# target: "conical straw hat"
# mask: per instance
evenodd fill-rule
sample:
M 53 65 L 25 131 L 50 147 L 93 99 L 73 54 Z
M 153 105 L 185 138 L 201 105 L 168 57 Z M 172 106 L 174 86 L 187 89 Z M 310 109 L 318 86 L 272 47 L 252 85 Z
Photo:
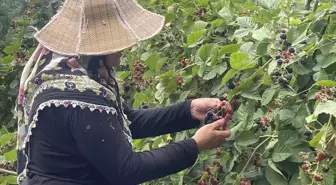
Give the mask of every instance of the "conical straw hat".
M 45 47 L 54 52 L 65 55 L 105 55 L 117 52 L 132 46 L 138 42 L 152 37 L 160 32 L 163 27 L 165 20 L 163 16 L 151 12 L 144 9 L 134 0 L 66 0 L 62 8 L 52 19 L 52 20 L 35 35 L 36 39 Z

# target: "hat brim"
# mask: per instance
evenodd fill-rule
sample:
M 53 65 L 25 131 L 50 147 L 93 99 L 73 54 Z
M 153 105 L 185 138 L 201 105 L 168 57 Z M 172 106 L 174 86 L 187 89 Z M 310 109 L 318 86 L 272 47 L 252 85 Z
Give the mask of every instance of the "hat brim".
M 83 0 L 67 0 L 64 4 L 62 9 L 54 16 L 52 20 L 34 36 L 43 46 L 52 51 L 64 55 L 105 55 L 117 52 L 128 48 L 139 42 L 150 38 L 158 34 L 163 28 L 165 20 L 163 16 L 146 10 L 133 0 L 93 0 L 89 1 Z

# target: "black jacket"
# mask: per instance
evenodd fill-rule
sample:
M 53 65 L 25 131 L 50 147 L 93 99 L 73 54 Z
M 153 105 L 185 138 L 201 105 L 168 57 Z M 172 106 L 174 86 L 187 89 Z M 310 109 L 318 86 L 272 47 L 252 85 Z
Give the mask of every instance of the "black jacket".
M 179 142 L 173 143 L 157 149 L 143 152 L 134 152 L 131 146 L 125 137 L 117 116 L 105 113 L 101 113 L 96 110 L 92 112 L 87 108 L 59 107 L 51 106 L 40 111 L 38 122 L 30 141 L 30 161 L 28 165 L 28 178 L 24 184 L 33 185 L 134 185 L 165 176 L 176 173 L 193 165 L 198 157 L 198 150 L 196 142 L 192 139 L 187 139 Z M 134 139 L 157 136 L 162 134 L 171 133 L 198 127 L 200 122 L 192 119 L 190 111 L 190 100 L 162 108 L 139 110 L 134 110 L 125 105 L 125 113 L 131 122 L 130 129 Z

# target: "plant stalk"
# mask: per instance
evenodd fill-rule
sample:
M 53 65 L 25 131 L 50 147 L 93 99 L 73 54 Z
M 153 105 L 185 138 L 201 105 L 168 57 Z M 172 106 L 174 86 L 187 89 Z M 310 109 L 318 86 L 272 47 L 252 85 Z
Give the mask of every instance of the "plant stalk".
M 244 172 L 250 162 L 254 155 L 257 150 L 265 143 L 270 139 L 274 137 L 269 137 L 266 139 L 257 146 L 253 151 L 247 162 L 242 170 L 239 174 L 239 176 Z
M 13 171 L 8 170 L 0 168 L 0 172 L 2 173 L 6 173 L 12 175 L 17 175 L 17 173 Z

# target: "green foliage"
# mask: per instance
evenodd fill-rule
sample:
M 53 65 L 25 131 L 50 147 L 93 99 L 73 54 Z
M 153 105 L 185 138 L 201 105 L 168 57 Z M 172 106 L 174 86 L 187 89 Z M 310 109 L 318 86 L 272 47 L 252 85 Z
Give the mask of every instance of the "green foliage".
M 233 105 L 234 113 L 230 122 L 231 136 L 225 144 L 216 150 L 210 150 L 201 152 L 195 165 L 176 174 L 161 178 L 144 184 L 197 184 L 197 180 L 207 180 L 209 176 L 224 185 L 239 185 L 241 176 L 258 185 L 278 184 L 297 185 L 318 184 L 331 185 L 335 182 L 336 166 L 334 159 L 336 155 L 336 95 L 335 91 L 336 83 L 336 62 L 335 58 L 336 48 L 336 7 L 333 1 L 249 0 L 221 0 L 217 1 L 203 0 L 190 1 L 186 0 L 153 0 L 149 1 L 141 0 L 140 3 L 150 10 L 166 16 L 166 23 L 162 32 L 152 39 L 142 42 L 124 52 L 121 65 L 116 75 L 123 86 L 122 92 L 127 102 L 135 108 L 162 106 L 196 97 L 224 97 Z M 55 12 L 61 1 L 47 1 L 36 0 L 28 1 L 29 5 L 37 4 L 37 9 L 31 9 L 27 15 L 17 17 L 18 27 L 8 29 L 5 39 L 0 67 L 1 72 L 0 97 L 0 119 L 7 128 L 13 131 L 12 109 L 17 91 L 19 77 L 26 58 L 30 56 L 36 44 L 32 37 L 35 28 L 40 29 Z M 134 149 L 139 152 L 159 147 L 191 137 L 197 129 L 134 141 Z M 13 148 L 8 148 L 0 157 L 2 161 L 11 164 L 16 158 Z M 12 135 L 5 129 L 1 130 L 0 147 L 12 142 Z M 147 67 L 141 75 L 135 68 L 136 61 L 140 61 Z M 13 176 L 4 176 L 0 180 L 3 184 L 12 183 Z M 203 171 L 206 164 L 211 168 L 211 175 Z M 302 164 L 309 164 L 309 171 L 302 168 Z M 320 184 L 316 182 L 316 177 L 324 177 Z M 18 57 L 17 52 L 23 52 L 27 57 Z M 329 154 L 321 160 L 315 156 Z M 285 41 L 279 38 L 284 37 L 283 28 L 286 35 Z M 290 54 L 291 47 L 294 47 L 294 53 Z M 279 64 L 278 54 L 282 60 Z M 141 78 L 136 78 L 139 73 Z

